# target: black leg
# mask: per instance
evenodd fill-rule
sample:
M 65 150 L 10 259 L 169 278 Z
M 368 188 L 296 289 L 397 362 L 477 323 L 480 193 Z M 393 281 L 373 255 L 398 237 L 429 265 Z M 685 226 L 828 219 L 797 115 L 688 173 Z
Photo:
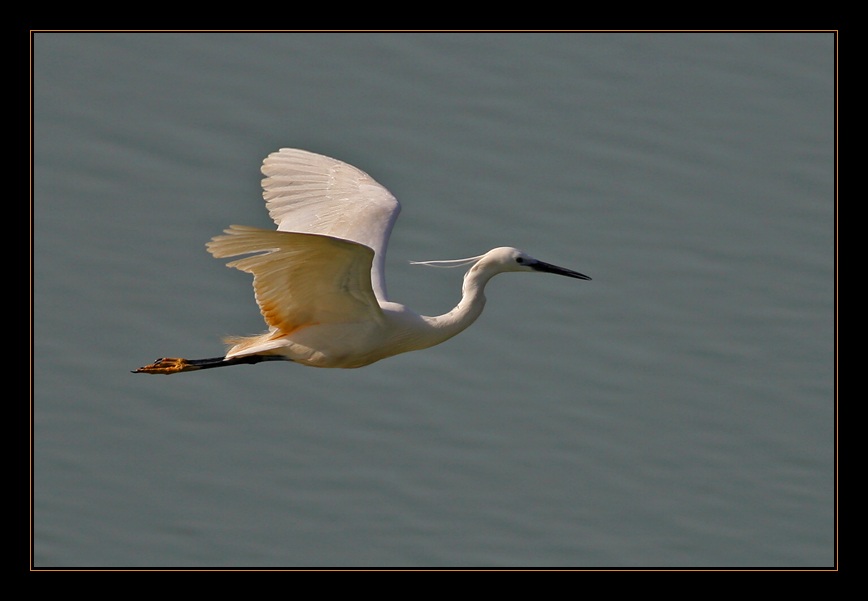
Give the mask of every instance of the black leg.
M 195 359 L 187 360 L 187 363 L 195 369 L 204 369 L 244 364 L 255 364 L 266 361 L 289 360 L 283 356 L 271 355 L 250 355 L 226 359 L 222 357 L 218 357 L 205 359 Z
M 290 360 L 284 356 L 274 355 L 251 355 L 227 359 L 220 357 L 201 359 L 165 358 L 158 359 L 152 364 L 136 369 L 131 373 L 146 373 L 167 375 L 182 372 L 244 364 L 254 364 L 266 361 Z

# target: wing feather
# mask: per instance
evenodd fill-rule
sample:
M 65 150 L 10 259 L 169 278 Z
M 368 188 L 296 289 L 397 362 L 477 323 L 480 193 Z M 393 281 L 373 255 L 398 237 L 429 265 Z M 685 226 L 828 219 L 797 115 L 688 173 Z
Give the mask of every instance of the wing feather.
M 382 301 L 387 300 L 385 280 L 385 257 L 389 236 L 400 211 L 400 204 L 389 191 L 364 172 L 342 161 L 299 149 L 284 148 L 270 155 L 264 160 L 261 171 L 266 177 L 262 180 L 263 194 L 267 208 L 279 231 L 319 234 L 352 241 L 373 249 L 374 255 L 370 277 L 375 296 Z
M 324 323 L 346 323 L 358 321 L 380 320 L 384 317 L 371 286 L 370 273 L 375 251 L 368 247 L 348 240 L 321 235 L 267 230 L 252 227 L 233 225 L 225 231 L 225 235 L 216 236 L 207 245 L 208 250 L 216 259 L 254 253 L 250 256 L 232 261 L 226 265 L 252 274 L 256 299 L 266 323 L 277 330 L 276 336 L 286 335 L 305 326 Z

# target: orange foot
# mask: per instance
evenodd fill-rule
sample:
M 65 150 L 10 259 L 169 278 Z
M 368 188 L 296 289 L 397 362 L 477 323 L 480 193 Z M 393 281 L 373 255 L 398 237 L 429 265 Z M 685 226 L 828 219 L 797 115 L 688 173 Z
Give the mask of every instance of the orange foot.
M 160 374 L 168 375 L 181 372 L 199 369 L 198 367 L 191 364 L 185 359 L 181 358 L 160 358 L 151 364 L 136 369 L 131 373 L 137 373 Z

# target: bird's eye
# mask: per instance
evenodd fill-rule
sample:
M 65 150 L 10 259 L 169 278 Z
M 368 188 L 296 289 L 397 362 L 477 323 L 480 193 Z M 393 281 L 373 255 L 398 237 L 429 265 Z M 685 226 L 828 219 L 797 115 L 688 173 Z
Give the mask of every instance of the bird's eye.
M 515 259 L 518 264 L 523 264 L 525 263 L 525 259 L 522 257 L 518 257 Z

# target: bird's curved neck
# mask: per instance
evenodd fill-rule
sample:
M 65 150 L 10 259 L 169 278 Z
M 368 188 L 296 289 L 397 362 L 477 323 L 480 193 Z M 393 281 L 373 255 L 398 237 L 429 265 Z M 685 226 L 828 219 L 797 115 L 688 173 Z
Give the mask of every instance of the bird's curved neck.
M 458 334 L 472 324 L 482 312 L 485 305 L 484 287 L 495 273 L 485 269 L 477 262 L 465 275 L 462 288 L 462 297 L 459 303 L 449 312 L 439 316 L 426 318 L 430 326 L 441 333 L 442 337 L 439 343 Z

